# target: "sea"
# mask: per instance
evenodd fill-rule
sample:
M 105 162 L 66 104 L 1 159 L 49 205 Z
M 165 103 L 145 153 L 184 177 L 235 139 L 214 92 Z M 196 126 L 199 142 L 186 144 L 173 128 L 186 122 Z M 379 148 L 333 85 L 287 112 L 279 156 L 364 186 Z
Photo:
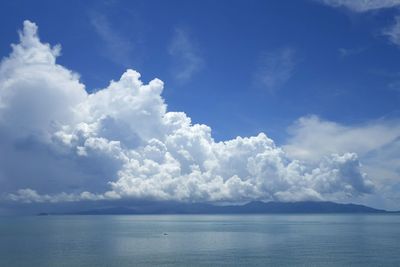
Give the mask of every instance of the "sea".
M 98 267 L 105 266 L 364 266 L 400 266 L 400 215 L 392 214 L 331 214 L 283 215 L 95 215 L 0 217 L 0 266 L 8 267 L 19 266 L 94 266 Z

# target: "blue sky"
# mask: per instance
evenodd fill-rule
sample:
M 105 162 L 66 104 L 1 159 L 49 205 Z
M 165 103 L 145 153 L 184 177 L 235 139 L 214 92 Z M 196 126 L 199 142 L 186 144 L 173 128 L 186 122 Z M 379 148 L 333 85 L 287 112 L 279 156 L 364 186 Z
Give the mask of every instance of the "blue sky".
M 145 84 L 157 77 L 164 82 L 161 101 L 165 101 L 169 111 L 183 111 L 194 125 L 198 123 L 208 125 L 215 142 L 233 139 L 239 136 L 256 136 L 262 131 L 284 150 L 290 160 L 300 159 L 309 167 L 325 156 L 334 153 L 355 153 L 363 171 L 375 182 L 378 191 L 368 198 L 355 194 L 349 200 L 381 207 L 400 208 L 394 204 L 400 196 L 399 189 L 391 190 L 387 188 L 400 188 L 400 171 L 397 166 L 400 131 L 400 19 L 399 1 L 352 1 L 340 0 L 266 1 L 111 1 L 3 1 L 0 5 L 0 56 L 5 59 L 11 52 L 10 43 L 18 44 L 18 33 L 26 19 L 39 26 L 40 41 L 52 45 L 60 44 L 62 49 L 56 63 L 80 75 L 79 80 L 89 95 L 106 89 L 111 79 L 117 81 L 127 68 L 141 72 L 141 79 Z M 108 134 L 106 140 L 125 141 L 120 135 L 110 138 Z M 108 127 L 121 127 L 118 118 L 106 115 L 118 122 Z M 146 140 L 139 131 L 132 133 Z M 383 162 L 391 164 L 389 169 Z

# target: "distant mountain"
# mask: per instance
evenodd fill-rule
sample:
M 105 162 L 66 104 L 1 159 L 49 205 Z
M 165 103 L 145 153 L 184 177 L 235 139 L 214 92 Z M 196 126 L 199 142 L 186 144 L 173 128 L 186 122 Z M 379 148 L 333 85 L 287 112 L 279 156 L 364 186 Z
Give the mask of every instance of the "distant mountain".
M 114 215 L 145 214 L 286 214 L 290 213 L 294 214 L 329 213 L 391 213 L 384 210 L 371 208 L 363 205 L 351 204 L 342 204 L 331 202 L 302 201 L 304 202 L 252 202 L 242 205 L 217 206 L 209 204 L 191 203 L 161 202 L 147 203 L 143 205 L 116 207 L 109 207 L 83 211 L 71 212 L 66 214 L 75 215 Z

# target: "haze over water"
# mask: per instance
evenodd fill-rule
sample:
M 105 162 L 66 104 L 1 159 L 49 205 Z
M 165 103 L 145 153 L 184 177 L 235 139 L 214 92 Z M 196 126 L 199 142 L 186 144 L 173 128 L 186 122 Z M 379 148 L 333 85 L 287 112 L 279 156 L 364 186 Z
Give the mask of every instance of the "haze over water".
M 0 266 L 190 266 L 369 266 L 397 266 L 400 262 L 400 216 L 396 215 L 334 215 L 196 215 L 102 216 L 51 216 L 5 217 L 0 220 Z

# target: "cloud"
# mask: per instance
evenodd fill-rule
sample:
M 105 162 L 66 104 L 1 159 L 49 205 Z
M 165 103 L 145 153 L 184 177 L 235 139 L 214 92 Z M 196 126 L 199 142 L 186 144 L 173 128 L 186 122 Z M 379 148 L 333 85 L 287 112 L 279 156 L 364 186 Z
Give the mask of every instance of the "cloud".
M 389 89 L 395 91 L 400 92 L 400 80 L 395 80 L 390 82 L 389 82 L 387 86 Z
M 96 195 L 86 191 L 79 194 L 71 194 L 61 193 L 53 195 L 44 194 L 42 195 L 38 194 L 35 190 L 29 189 L 20 189 L 14 194 L 9 194 L 8 197 L 9 200 L 25 203 L 51 203 L 68 202 L 72 202 L 89 200 L 90 201 L 103 200 L 106 198 L 101 195 Z
M 204 61 L 197 50 L 192 40 L 190 39 L 188 34 L 183 29 L 177 28 L 175 29 L 170 45 L 169 43 L 168 52 L 173 60 L 173 66 L 172 70 L 176 79 L 181 82 L 186 82 L 191 79 L 194 75 L 202 69 L 204 65 Z
M 119 65 L 126 67 L 132 64 L 133 57 L 132 54 L 134 46 L 132 42 L 119 33 L 117 28 L 112 26 L 107 17 L 103 14 L 95 12 L 92 12 L 90 16 L 90 21 L 93 28 L 97 34 L 101 39 L 103 41 L 104 47 L 107 52 L 105 56 L 113 62 Z
M 371 11 L 384 9 L 398 7 L 400 6 L 400 0 L 317 0 L 321 3 L 334 7 L 343 7 L 348 9 L 354 12 L 362 13 Z M 400 16 L 396 16 L 394 25 L 387 28 L 382 31 L 382 34 L 388 36 L 389 40 L 394 44 L 398 46 L 400 45 Z M 353 54 L 358 54 L 365 49 L 360 48 L 355 50 L 352 50 L 340 48 L 339 51 L 342 56 L 345 56 Z
M 395 19 L 395 23 L 391 26 L 385 29 L 384 29 L 382 33 L 387 36 L 392 43 L 398 46 L 400 46 L 400 16 L 396 16 Z
M 296 158 L 308 160 L 317 160 L 323 156 L 333 153 L 344 153 L 347 151 L 354 151 L 360 155 L 364 155 L 372 151 L 380 148 L 396 140 L 400 135 L 400 121 L 376 121 L 357 126 L 346 126 L 334 122 L 323 120 L 316 116 L 301 117 L 294 125 L 289 128 L 290 137 L 284 148 L 290 155 Z
M 259 67 L 255 75 L 255 80 L 256 84 L 264 88 L 270 92 L 274 92 L 280 88 L 291 78 L 296 64 L 294 56 L 295 53 L 293 49 L 289 48 L 285 48 L 264 54 L 262 54 Z
M 374 10 L 389 8 L 395 7 L 400 5 L 400 1 L 398 0 L 317 0 L 320 2 L 327 5 L 334 7 L 343 7 L 355 12 L 366 12 Z
M 45 203 L 126 199 L 171 200 L 194 202 L 227 202 L 234 203 L 252 200 L 276 200 L 287 201 L 313 199 L 342 200 L 374 192 L 374 185 L 362 169 L 356 154 L 347 152 L 325 156 L 319 161 L 297 161 L 263 133 L 250 137 L 242 137 L 215 143 L 209 126 L 202 124 L 194 124 L 184 112 L 170 112 L 161 94 L 164 88 L 163 82 L 156 78 L 145 85 L 140 79 L 140 74 L 133 70 L 127 70 L 118 81 L 113 81 L 104 89 L 88 94 L 78 75 L 55 62 L 61 48 L 40 42 L 35 24 L 25 20 L 19 43 L 14 45 L 11 55 L 2 61 L 0 67 L 0 191 L 4 201 L 12 201 Z
M 378 195 L 387 197 L 391 196 L 392 202 L 386 201 L 387 207 L 398 208 L 397 201 L 400 197 L 398 189 L 400 185 L 400 147 L 400 120 L 380 120 L 372 121 L 359 125 L 348 126 L 329 121 L 323 120 L 316 116 L 309 116 L 301 118 L 289 128 L 290 137 L 283 149 L 290 157 L 294 157 L 304 161 L 318 161 L 322 158 L 333 153 L 345 153 L 345 151 L 351 151 L 356 152 L 363 164 L 363 169 L 372 177 L 372 180 L 379 192 Z
M 355 48 L 339 48 L 338 51 L 339 53 L 341 58 L 343 58 L 360 54 L 367 50 L 367 47 L 357 47 Z

